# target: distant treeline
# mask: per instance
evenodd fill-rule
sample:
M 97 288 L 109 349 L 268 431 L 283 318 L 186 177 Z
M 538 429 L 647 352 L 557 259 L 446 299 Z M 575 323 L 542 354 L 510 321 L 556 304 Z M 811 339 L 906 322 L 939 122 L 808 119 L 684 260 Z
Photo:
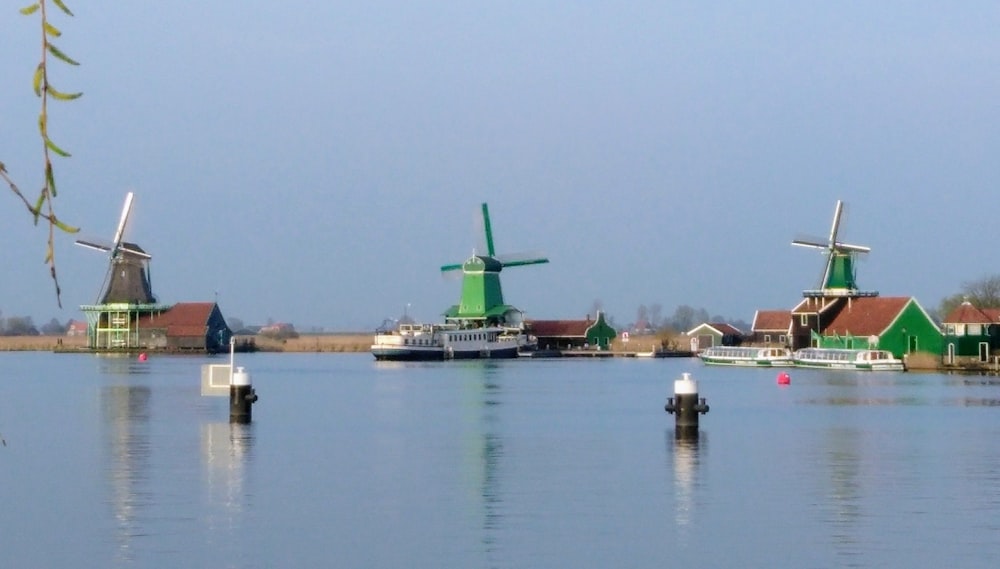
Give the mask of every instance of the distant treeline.
M 38 328 L 35 324 L 31 316 L 18 316 L 4 317 L 0 311 L 0 336 L 26 336 L 49 335 L 64 335 L 67 331 L 72 320 L 69 320 L 64 324 L 53 318 L 47 323 Z

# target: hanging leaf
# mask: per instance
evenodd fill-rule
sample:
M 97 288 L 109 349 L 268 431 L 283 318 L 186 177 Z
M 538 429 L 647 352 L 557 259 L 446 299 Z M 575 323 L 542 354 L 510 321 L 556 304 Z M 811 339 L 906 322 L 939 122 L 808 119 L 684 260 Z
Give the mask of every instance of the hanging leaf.
M 70 226 L 59 220 L 53 217 L 52 220 L 55 225 L 61 230 L 67 233 L 73 234 L 79 232 L 81 228 Z
M 46 159 L 45 170 L 46 183 L 52 197 L 56 197 L 57 195 L 55 182 L 54 177 L 54 173 L 51 161 L 47 160 Z
M 32 209 L 34 220 L 35 225 L 37 225 L 41 210 L 42 205 L 44 204 L 45 196 L 45 191 L 41 192 L 37 201 Z
M 45 259 L 45 263 L 48 264 L 51 262 L 54 256 L 54 252 L 53 245 L 50 240 L 48 245 L 47 252 Z
M 57 154 L 63 157 L 70 157 L 70 154 L 59 147 L 53 142 L 47 138 L 45 140 L 46 147 L 48 148 Z
M 54 3 L 65 13 L 70 16 L 74 15 L 63 2 L 62 0 L 53 0 Z
M 46 86 L 46 90 L 53 98 L 57 100 L 66 101 L 76 99 L 82 96 L 83 92 L 71 93 L 63 93 L 55 89 L 50 86 Z
M 41 89 L 42 81 L 44 77 L 45 68 L 43 63 L 39 63 L 36 69 L 33 80 L 33 88 L 36 96 L 41 97 Z
M 46 45 L 49 52 L 56 57 L 65 62 L 71 65 L 77 66 L 80 64 L 74 60 L 70 58 L 60 50 L 52 43 L 47 43 Z
M 24 15 L 30 15 L 36 12 L 40 9 L 40 3 L 34 4 L 20 9 L 20 13 Z
M 60 37 L 62 34 L 56 27 L 52 25 L 46 20 L 43 24 L 44 29 L 47 34 L 52 37 Z
M 38 123 L 40 132 L 43 137 L 47 137 L 47 117 L 46 113 L 42 112 L 39 116 Z

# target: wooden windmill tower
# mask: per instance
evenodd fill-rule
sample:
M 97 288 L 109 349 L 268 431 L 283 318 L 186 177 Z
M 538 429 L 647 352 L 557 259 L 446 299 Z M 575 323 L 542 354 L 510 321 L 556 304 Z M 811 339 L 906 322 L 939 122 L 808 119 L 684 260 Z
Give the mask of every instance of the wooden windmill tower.
M 846 297 L 877 296 L 878 292 L 870 291 L 861 291 L 857 288 L 855 269 L 856 255 L 870 253 L 870 247 L 844 243 L 838 240 L 838 235 L 843 212 L 843 201 L 837 200 L 830 235 L 827 243 L 797 239 L 792 241 L 793 245 L 811 248 L 820 250 L 828 257 L 819 289 L 803 291 L 804 296 L 825 298 L 834 297 Z
M 512 306 L 505 304 L 499 276 L 502 269 L 508 267 L 548 263 L 548 258 L 525 256 L 497 256 L 495 251 L 487 203 L 482 203 L 482 214 L 486 243 L 486 254 L 476 254 L 476 252 L 463 263 L 441 266 L 441 272 L 461 270 L 463 275 L 461 302 L 445 311 L 446 321 L 467 321 L 478 326 L 491 325 L 512 326 L 521 327 L 521 312 Z
M 156 304 L 152 291 L 149 276 L 149 262 L 151 256 L 136 244 L 123 241 L 131 212 L 134 195 L 130 191 L 126 196 L 119 223 L 111 243 L 77 240 L 77 245 L 108 253 L 109 265 L 106 277 L 99 296 L 98 304 L 81 306 L 87 317 L 89 342 L 92 349 L 125 349 L 138 346 L 138 319 L 141 314 L 159 312 L 166 308 Z

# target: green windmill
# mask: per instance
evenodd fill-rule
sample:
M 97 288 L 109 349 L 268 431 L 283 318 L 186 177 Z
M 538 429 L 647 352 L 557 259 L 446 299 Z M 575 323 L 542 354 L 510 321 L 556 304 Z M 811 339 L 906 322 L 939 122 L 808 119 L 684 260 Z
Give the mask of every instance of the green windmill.
M 822 250 L 828 258 L 821 283 L 821 289 L 817 291 L 806 291 L 804 296 L 829 297 L 841 296 L 842 297 L 877 296 L 878 292 L 862 292 L 858 290 L 855 275 L 855 259 L 856 255 L 870 252 L 870 247 L 849 244 L 838 241 L 838 233 L 843 211 L 843 201 L 837 200 L 829 240 L 825 243 L 796 239 L 791 244 Z
M 463 263 L 441 266 L 442 273 L 459 270 L 463 272 L 462 292 L 460 303 L 449 308 L 445 313 L 446 320 L 469 326 L 499 326 L 520 327 L 522 323 L 521 311 L 512 306 L 505 304 L 499 276 L 502 269 L 508 267 L 548 263 L 548 259 L 540 257 L 504 256 L 497 256 L 495 252 L 487 203 L 482 203 L 482 213 L 487 251 L 485 255 L 475 253 Z

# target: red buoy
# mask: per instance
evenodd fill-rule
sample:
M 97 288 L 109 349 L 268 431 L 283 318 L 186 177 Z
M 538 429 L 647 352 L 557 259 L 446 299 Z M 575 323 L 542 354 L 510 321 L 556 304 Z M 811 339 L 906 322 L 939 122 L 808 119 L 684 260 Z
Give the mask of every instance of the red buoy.
M 791 380 L 790 376 L 787 372 L 781 371 L 777 377 L 777 381 L 778 385 L 790 385 Z
M 144 353 L 140 353 L 138 357 L 138 361 L 143 362 L 145 362 L 147 359 L 147 354 L 143 352 Z

